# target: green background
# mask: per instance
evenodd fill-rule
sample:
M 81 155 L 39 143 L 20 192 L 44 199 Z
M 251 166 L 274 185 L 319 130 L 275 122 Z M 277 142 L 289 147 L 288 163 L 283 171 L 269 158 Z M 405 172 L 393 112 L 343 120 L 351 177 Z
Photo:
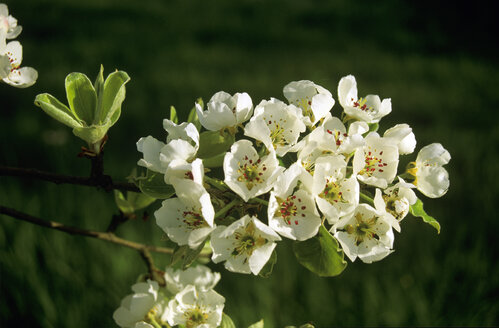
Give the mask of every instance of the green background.
M 7 2 L 11 13 L 25 29 L 18 39 L 24 47 L 24 65 L 38 69 L 39 81 L 29 89 L 17 89 L 0 84 L 0 165 L 33 168 L 64 174 L 88 175 L 89 162 L 76 156 L 83 144 L 69 129 L 50 118 L 32 104 L 37 93 L 48 92 L 64 100 L 64 77 L 74 70 L 95 77 L 101 62 L 108 73 L 115 69 L 125 70 L 131 77 L 120 121 L 110 130 L 105 152 L 105 171 L 121 181 L 130 173 L 139 157 L 135 144 L 140 137 L 150 135 L 163 139 L 162 119 L 168 116 L 170 104 L 175 106 L 184 120 L 197 97 L 210 98 L 216 91 L 249 92 L 255 104 L 272 96 L 283 100 L 282 87 L 290 81 L 308 79 L 330 90 L 337 100 L 336 87 L 341 77 L 352 73 L 357 79 L 360 96 L 372 93 L 392 100 L 393 112 L 381 122 L 380 132 L 398 123 L 409 123 L 418 139 L 418 148 L 439 141 L 453 156 L 447 168 L 452 183 L 449 192 L 441 199 L 424 199 L 426 211 L 438 219 L 443 227 L 440 235 L 419 219 L 408 217 L 403 222 L 401 234 L 396 234 L 394 254 L 375 264 L 351 263 L 340 277 L 319 278 L 296 263 L 288 241 L 278 244 L 278 261 L 271 279 L 229 273 L 220 265 L 211 266 L 224 276 L 216 290 L 227 298 L 225 310 L 241 328 L 264 317 L 267 328 L 312 322 L 318 327 L 345 326 L 486 326 L 499 324 L 499 275 L 497 238 L 499 218 L 497 214 L 499 146 L 499 69 L 497 40 L 493 40 L 494 10 L 483 2 L 456 2 L 448 7 L 432 1 L 405 2 L 399 1 L 237 1 L 85 0 L 20 0 Z M 0 327 L 113 327 L 112 314 L 145 267 L 137 252 L 98 240 L 72 236 L 0 216 Z M 104 230 L 116 209 L 112 194 L 90 188 L 0 176 L 0 203 L 37 216 L 89 229 Z M 152 218 L 127 222 L 116 233 L 133 240 L 161 245 L 165 242 L 151 215 L 160 205 L 158 201 L 147 209 Z M 154 255 L 159 267 L 168 260 Z M 337 103 L 332 114 L 341 112 Z

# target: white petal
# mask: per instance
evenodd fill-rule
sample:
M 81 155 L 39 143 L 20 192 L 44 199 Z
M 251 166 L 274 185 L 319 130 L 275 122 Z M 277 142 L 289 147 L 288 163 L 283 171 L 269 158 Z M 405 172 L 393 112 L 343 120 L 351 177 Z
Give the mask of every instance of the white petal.
M 160 157 L 160 151 L 165 145 L 164 143 L 158 140 L 151 136 L 140 138 L 137 144 L 137 150 L 143 153 L 144 158 L 139 160 L 137 164 L 140 166 L 146 167 L 150 170 L 161 173 L 165 173 L 165 168 L 161 166 Z

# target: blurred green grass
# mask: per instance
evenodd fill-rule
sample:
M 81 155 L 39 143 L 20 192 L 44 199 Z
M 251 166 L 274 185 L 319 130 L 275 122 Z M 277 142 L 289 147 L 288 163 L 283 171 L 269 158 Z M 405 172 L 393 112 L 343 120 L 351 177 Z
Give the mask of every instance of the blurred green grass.
M 134 143 L 144 135 L 163 136 L 162 122 L 173 104 L 184 119 L 198 96 L 208 100 L 215 91 L 248 92 L 255 103 L 273 96 L 282 99 L 282 86 L 293 80 L 310 79 L 335 93 L 339 78 L 350 73 L 357 77 L 360 95 L 372 93 L 392 98 L 393 112 L 381 122 L 381 131 L 402 122 L 412 125 L 419 147 L 438 141 L 453 155 L 448 168 L 452 185 L 447 195 L 437 200 L 425 200 L 425 209 L 439 220 L 443 228 L 440 235 L 417 219 L 407 218 L 395 240 L 395 253 L 375 264 L 351 263 L 339 278 L 318 278 L 296 263 L 287 241 L 278 245 L 278 261 L 271 279 L 229 273 L 219 265 L 211 266 L 224 276 L 217 290 L 227 298 L 226 311 L 241 328 L 263 317 L 269 328 L 312 321 L 319 327 L 344 326 L 490 326 L 499 325 L 499 271 L 495 239 L 498 227 L 496 204 L 499 195 L 497 173 L 499 137 L 499 110 L 497 46 L 488 39 L 491 11 L 481 11 L 479 5 L 466 5 L 458 2 L 449 8 L 423 1 L 413 4 L 395 1 L 371 2 L 276 1 L 268 2 L 255 0 L 204 2 L 199 1 L 65 0 L 25 0 L 5 2 L 24 29 L 18 40 L 24 45 L 24 65 L 35 67 L 41 76 L 35 86 L 23 90 L 0 85 L 3 102 L 0 118 L 0 165 L 30 167 L 66 174 L 86 175 L 90 164 L 76 157 L 82 143 L 32 104 L 37 93 L 48 92 L 64 100 L 64 78 L 69 72 L 80 71 L 94 77 L 101 62 L 108 73 L 115 68 L 127 71 L 131 77 L 121 119 L 111 130 L 106 148 L 105 171 L 122 180 L 130 173 L 139 157 Z M 2 216 L 0 222 L 0 326 L 63 327 L 113 327 L 112 314 L 139 274 L 146 270 L 137 252 L 99 241 L 48 230 Z M 84 187 L 52 185 L 48 183 L 0 177 L 0 203 L 40 217 L 97 230 L 104 230 L 115 210 L 112 194 Z M 162 244 L 161 233 L 152 219 L 131 221 L 120 227 L 117 233 L 133 240 Z M 166 264 L 166 258 L 154 256 L 160 267 Z M 148 208 L 150 214 L 160 206 L 155 203 Z

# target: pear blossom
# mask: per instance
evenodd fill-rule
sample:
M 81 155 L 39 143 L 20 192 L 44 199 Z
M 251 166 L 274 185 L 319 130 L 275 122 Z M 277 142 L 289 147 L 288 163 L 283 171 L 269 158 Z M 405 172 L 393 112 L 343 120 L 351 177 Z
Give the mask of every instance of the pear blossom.
M 393 127 L 385 131 L 383 138 L 389 138 L 393 139 L 396 144 L 399 150 L 399 154 L 403 155 L 405 154 L 409 154 L 413 152 L 416 146 L 416 141 L 415 136 L 408 124 L 398 124 Z
M 422 148 L 418 154 L 415 163 L 413 163 L 413 168 L 408 170 L 409 173 L 415 176 L 414 184 L 416 185 L 417 189 L 430 198 L 437 198 L 443 196 L 447 191 L 450 185 L 448 173 L 442 166 L 446 164 L 450 161 L 451 157 L 448 151 L 439 143 L 433 143 Z
M 191 266 L 185 270 L 176 269 L 176 270 L 171 267 L 167 268 L 164 275 L 167 288 L 171 293 L 176 294 L 178 293 L 188 285 L 192 285 L 196 287 L 196 289 L 203 292 L 212 289 L 217 284 L 221 277 L 220 273 L 216 272 L 212 272 L 209 268 L 203 265 L 198 265 L 196 266 Z
M 347 164 L 343 156 L 339 155 L 329 155 L 317 159 L 315 166 L 315 170 L 311 186 L 308 187 L 314 197 L 319 209 L 327 219 L 330 224 L 334 224 L 338 221 L 340 217 L 347 215 L 355 209 L 359 202 L 359 184 L 355 175 L 353 175 L 347 178 L 346 173 Z
M 359 204 L 351 214 L 340 219 L 333 227 L 334 236 L 340 243 L 344 252 L 353 263 L 357 257 L 366 263 L 370 263 L 381 260 L 392 252 L 394 237 L 392 229 L 384 214 L 379 212 L 367 204 Z
M 366 136 L 365 141 L 365 146 L 356 150 L 353 161 L 353 171 L 361 182 L 381 188 L 385 188 L 392 182 L 396 175 L 399 158 L 398 147 L 389 139 L 381 138 L 377 133 L 373 132 Z
M 9 39 L 13 39 L 17 37 L 21 32 L 23 28 L 19 25 L 17 25 L 17 20 L 13 16 L 9 15 L 8 6 L 2 3 L 3 4 L 0 4 L 0 31 L 4 32 L 5 34 L 5 38 Z
M 225 298 L 213 290 L 204 291 L 198 290 L 194 285 L 188 285 L 180 292 L 176 294 L 174 299 L 170 300 L 168 304 L 167 319 L 170 326 L 182 325 L 187 328 L 215 328 L 220 325 L 222 318 L 222 313 L 224 306 Z
M 392 111 L 390 98 L 381 100 L 379 96 L 375 95 L 368 95 L 364 98 L 358 98 L 357 91 L 357 84 L 354 76 L 348 75 L 341 79 L 338 86 L 338 99 L 346 114 L 359 120 L 369 123 L 375 123 L 379 122 L 381 118 L 385 116 Z
M 136 144 L 137 148 L 139 152 L 143 153 L 143 158 L 138 161 L 137 164 L 150 170 L 156 172 L 161 173 L 165 173 L 166 169 L 163 167 L 159 157 L 161 150 L 166 144 L 162 142 L 151 136 L 147 136 L 139 139 Z
M 167 313 L 166 308 L 166 301 L 162 295 L 158 292 L 159 286 L 156 281 L 148 280 L 145 282 L 141 282 L 132 286 L 133 294 L 127 296 L 122 300 L 121 305 L 113 314 L 113 318 L 117 325 L 123 328 L 153 328 L 153 324 L 157 325 L 166 323 L 166 317 Z
M 237 93 L 232 96 L 226 92 L 220 91 L 213 95 L 207 105 L 207 110 L 203 112 L 203 109 L 199 103 L 196 103 L 196 111 L 201 124 L 208 130 L 215 131 L 221 130 L 227 128 L 233 128 L 249 119 L 253 112 L 253 104 L 250 96 L 246 93 Z
M 381 211 L 385 211 L 391 215 L 400 222 L 408 213 L 411 205 L 416 204 L 417 197 L 412 188 L 416 187 L 412 184 L 408 183 L 399 177 L 399 182 L 396 184 L 384 190 L 382 194 L 377 188 L 374 202 L 377 210 Z M 394 224 L 394 228 L 398 231 L 401 229 Z
M 290 239 L 302 241 L 310 238 L 316 235 L 321 224 L 321 219 L 315 205 L 314 197 L 304 189 L 295 190 L 301 177 L 306 179 L 305 170 L 298 162 L 292 165 L 278 178 L 273 190 L 270 195 L 268 207 L 268 212 L 269 226 L 281 235 Z
M 285 169 L 279 166 L 275 153 L 272 148 L 269 154 L 260 158 L 252 144 L 249 140 L 239 140 L 232 145 L 230 152 L 225 154 L 223 166 L 225 177 L 225 183 L 237 194 L 246 201 L 252 198 L 265 193 L 269 191 L 280 173 Z
M 39 73 L 34 69 L 30 67 L 20 67 L 22 60 L 23 53 L 21 44 L 17 41 L 12 41 L 6 44 L 5 37 L 5 31 L 0 29 L 0 78 L 6 83 L 12 86 L 20 88 L 26 88 L 32 86 L 36 81 Z
M 180 124 L 177 124 L 172 121 L 168 119 L 163 119 L 163 126 L 165 130 L 168 133 L 167 138 L 167 143 L 171 141 L 171 140 L 180 139 L 187 141 L 196 148 L 200 147 L 199 146 L 199 132 L 194 124 L 190 123 L 184 122 Z
M 245 215 L 245 216 L 226 227 L 222 226 L 217 227 L 211 234 L 212 260 L 215 263 L 225 261 L 225 267 L 230 271 L 257 275 L 268 261 L 276 245 L 275 241 L 282 240 L 277 233 L 254 216 Z
M 283 92 L 286 99 L 291 103 L 302 109 L 305 123 L 308 126 L 313 126 L 321 119 L 325 117 L 327 113 L 329 113 L 335 102 L 330 92 L 326 89 L 318 85 L 311 81 L 305 80 L 295 81 L 291 82 L 284 87 Z
M 197 158 L 190 163 L 182 159 L 176 159 L 171 161 L 166 170 L 164 175 L 165 183 L 172 184 L 171 178 L 185 179 L 189 179 L 203 186 L 204 174 L 204 166 L 202 160 Z
M 275 149 L 277 156 L 284 156 L 297 142 L 301 132 L 305 131 L 306 127 L 303 121 L 302 110 L 294 105 L 287 105 L 283 102 L 274 98 L 268 101 L 264 100 L 254 109 L 254 115 L 245 126 L 244 134 L 257 140 L 262 142 L 266 146 L 268 150 Z
M 175 189 L 177 197 L 164 200 L 160 209 L 154 213 L 157 225 L 161 227 L 171 240 L 175 242 L 179 245 L 188 245 L 192 248 L 198 247 L 208 236 L 214 228 L 214 209 L 209 195 L 202 185 L 188 179 L 170 178 Z

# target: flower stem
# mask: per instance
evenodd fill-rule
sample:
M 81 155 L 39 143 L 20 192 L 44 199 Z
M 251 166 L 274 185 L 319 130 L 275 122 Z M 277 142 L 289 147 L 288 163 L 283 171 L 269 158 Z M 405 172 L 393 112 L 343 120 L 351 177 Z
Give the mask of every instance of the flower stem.
M 374 206 L 374 202 L 373 198 L 372 198 L 369 196 L 361 192 L 358 194 L 360 194 L 360 198 L 365 201 L 369 204 L 373 206 Z
M 225 214 L 230 210 L 237 204 L 241 202 L 237 199 L 234 199 L 217 212 L 215 214 L 215 219 L 218 218 L 219 218 Z
M 228 189 L 224 182 L 221 180 L 214 178 L 209 177 L 205 175 L 204 178 L 205 181 L 214 187 L 219 190 L 224 191 L 228 190 Z
M 253 198 L 249 201 L 252 202 L 254 202 L 259 203 L 263 205 L 268 206 L 269 202 L 260 198 L 256 197 L 257 198 Z

